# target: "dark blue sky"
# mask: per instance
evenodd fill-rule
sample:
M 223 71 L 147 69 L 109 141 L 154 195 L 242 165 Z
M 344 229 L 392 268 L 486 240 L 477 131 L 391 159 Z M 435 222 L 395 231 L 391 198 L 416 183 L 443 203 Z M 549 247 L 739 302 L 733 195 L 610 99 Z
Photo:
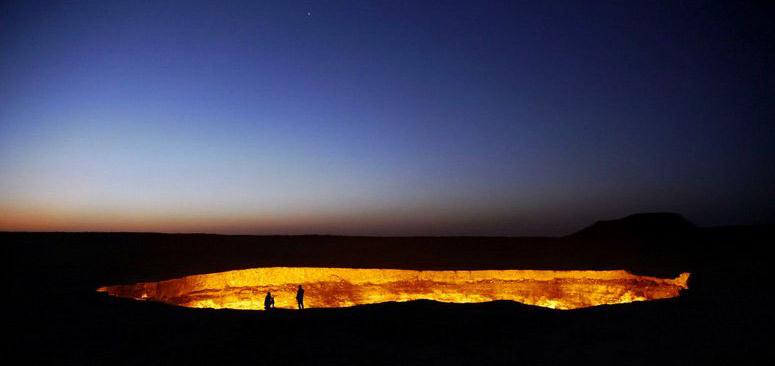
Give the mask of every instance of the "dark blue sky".
M 596 221 L 644 211 L 675 211 L 702 225 L 762 223 L 775 221 L 775 146 L 772 12 L 758 5 L 734 2 L 579 2 L 285 1 L 180 1 L 3 2 L 0 6 L 0 230 L 117 230 L 269 233 L 561 235 Z

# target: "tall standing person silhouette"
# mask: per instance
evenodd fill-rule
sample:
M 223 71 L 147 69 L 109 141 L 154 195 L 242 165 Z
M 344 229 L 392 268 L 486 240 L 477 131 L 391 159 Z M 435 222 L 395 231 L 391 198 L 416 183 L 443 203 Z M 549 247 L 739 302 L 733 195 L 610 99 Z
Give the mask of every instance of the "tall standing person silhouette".
M 299 284 L 296 296 L 297 301 L 298 305 L 298 309 L 304 309 L 304 290 L 301 284 L 300 286 Z

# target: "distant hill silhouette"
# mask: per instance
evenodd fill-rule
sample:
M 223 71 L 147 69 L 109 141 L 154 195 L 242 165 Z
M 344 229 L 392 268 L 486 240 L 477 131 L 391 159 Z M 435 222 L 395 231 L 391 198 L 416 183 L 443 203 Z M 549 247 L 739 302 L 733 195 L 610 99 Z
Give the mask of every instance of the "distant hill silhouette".
M 570 238 L 588 240 L 607 240 L 630 239 L 654 239 L 676 237 L 688 234 L 696 228 L 694 224 L 679 214 L 675 213 L 660 212 L 658 213 L 644 213 L 634 214 L 620 219 L 605 221 L 599 221 L 592 225 L 568 236 Z

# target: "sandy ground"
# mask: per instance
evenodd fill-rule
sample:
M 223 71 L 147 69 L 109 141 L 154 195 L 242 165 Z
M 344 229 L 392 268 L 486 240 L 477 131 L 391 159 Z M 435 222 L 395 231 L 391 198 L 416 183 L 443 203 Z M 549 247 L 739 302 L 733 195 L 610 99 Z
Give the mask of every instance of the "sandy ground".
M 676 240 L 584 243 L 576 239 L 436 238 L 389 239 L 384 238 L 288 237 L 245 237 L 115 234 L 34 234 L 2 233 L 5 265 L 9 287 L 4 300 L 10 309 L 3 323 L 9 338 L 7 354 L 30 364 L 403 364 L 507 364 L 761 364 L 773 358 L 767 341 L 772 325 L 766 282 L 767 246 L 772 244 L 772 227 L 702 229 Z M 558 311 L 508 302 L 463 305 L 430 302 L 390 303 L 343 309 L 282 310 L 274 312 L 186 309 L 161 304 L 113 298 L 93 291 L 99 285 L 168 278 L 186 274 L 241 268 L 272 263 L 276 265 L 360 265 L 426 268 L 501 268 L 511 266 L 552 267 L 551 258 L 556 258 L 555 268 L 584 267 L 606 268 L 624 262 L 621 268 L 662 274 L 689 269 L 693 274 L 689 292 L 677 299 L 601 307 L 571 311 Z M 584 247 L 584 256 L 567 256 L 579 249 L 572 246 Z

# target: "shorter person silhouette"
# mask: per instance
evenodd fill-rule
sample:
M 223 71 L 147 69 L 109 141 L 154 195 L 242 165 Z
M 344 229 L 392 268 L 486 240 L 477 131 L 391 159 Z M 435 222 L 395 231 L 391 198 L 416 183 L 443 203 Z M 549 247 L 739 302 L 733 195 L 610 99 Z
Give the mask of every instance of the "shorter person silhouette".
M 304 290 L 302 286 L 303 285 L 299 285 L 297 291 L 296 298 L 298 305 L 298 309 L 304 309 Z
M 269 291 L 268 291 L 265 298 L 264 303 L 265 310 L 268 310 L 274 307 L 274 299 Z

